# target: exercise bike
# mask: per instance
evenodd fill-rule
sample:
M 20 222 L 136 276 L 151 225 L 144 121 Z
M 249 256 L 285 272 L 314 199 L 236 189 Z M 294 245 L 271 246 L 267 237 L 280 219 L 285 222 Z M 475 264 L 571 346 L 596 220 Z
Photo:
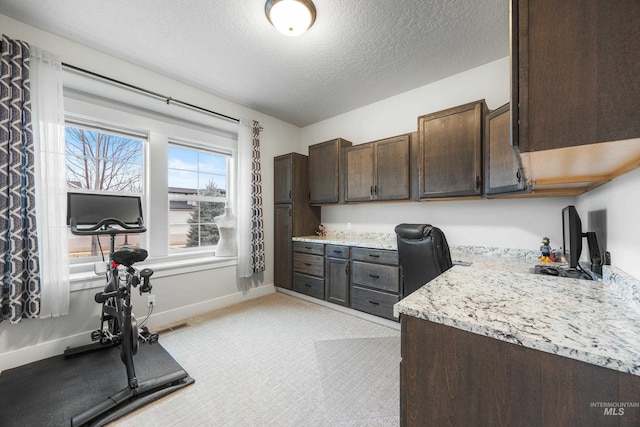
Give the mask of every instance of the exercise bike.
M 120 345 L 120 357 L 125 366 L 127 375 L 127 387 L 110 396 L 100 403 L 71 418 L 71 426 L 85 425 L 119 405 L 128 402 L 137 397 L 164 388 L 172 387 L 189 376 L 185 371 L 181 370 L 150 380 L 139 382 L 135 372 L 133 357 L 137 354 L 140 341 L 150 344 L 158 343 L 158 334 L 150 332 L 146 326 L 139 328 L 134 314 L 131 300 L 133 289 L 138 288 L 140 295 L 151 292 L 152 286 L 149 280 L 154 271 L 148 267 L 138 271 L 133 265 L 146 259 L 148 255 L 146 249 L 124 247 L 116 251 L 115 239 L 118 234 L 137 234 L 146 232 L 142 217 L 140 197 L 102 195 L 79 193 L 68 193 L 68 213 L 67 218 L 72 234 L 83 236 L 101 236 L 108 235 L 110 239 L 109 257 L 105 274 L 106 284 L 103 290 L 95 294 L 95 302 L 101 305 L 100 327 L 91 333 L 93 344 L 65 350 L 65 357 Z M 79 223 L 86 227 L 78 227 Z

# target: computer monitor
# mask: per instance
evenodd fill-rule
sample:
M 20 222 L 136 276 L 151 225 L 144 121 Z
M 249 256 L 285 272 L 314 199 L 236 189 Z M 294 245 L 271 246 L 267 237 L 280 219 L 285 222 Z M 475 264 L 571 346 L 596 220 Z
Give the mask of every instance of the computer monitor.
M 570 268 L 577 268 L 582 251 L 582 229 L 581 220 L 576 210 L 575 206 L 567 206 L 562 210 L 563 230 L 563 242 L 564 256 L 568 263 Z
M 128 225 L 134 225 L 138 224 L 138 219 L 142 217 L 141 197 L 137 196 L 128 196 L 99 194 L 79 193 L 67 192 L 67 225 L 70 225 L 70 219 L 75 218 L 77 225 L 94 225 L 106 218 L 115 218 Z
M 571 269 L 579 268 L 579 262 L 582 251 L 582 239 L 586 236 L 588 244 L 589 255 L 592 266 L 592 271 L 601 274 L 601 267 L 602 261 L 595 231 L 582 233 L 582 223 L 575 207 L 571 205 L 566 207 L 562 210 L 563 230 L 563 245 L 564 255 Z

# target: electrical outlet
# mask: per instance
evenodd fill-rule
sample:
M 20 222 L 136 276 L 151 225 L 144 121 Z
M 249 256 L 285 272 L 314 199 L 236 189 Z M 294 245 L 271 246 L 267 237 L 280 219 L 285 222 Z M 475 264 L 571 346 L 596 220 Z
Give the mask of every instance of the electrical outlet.
M 147 307 L 155 306 L 156 300 L 155 295 L 148 295 L 147 300 Z

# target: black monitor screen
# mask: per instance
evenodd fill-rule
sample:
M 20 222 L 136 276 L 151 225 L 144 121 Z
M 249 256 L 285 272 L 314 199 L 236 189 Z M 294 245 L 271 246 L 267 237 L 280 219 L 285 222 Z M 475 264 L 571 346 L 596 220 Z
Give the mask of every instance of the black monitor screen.
M 138 218 L 142 218 L 141 198 L 137 196 L 106 195 L 102 194 L 72 193 L 70 191 L 67 195 L 67 225 L 71 224 L 69 220 L 73 217 L 78 225 L 94 225 L 106 218 L 115 218 L 126 224 L 138 224 Z
M 582 250 L 582 226 L 580 218 L 575 207 L 573 206 L 567 206 L 562 210 L 563 228 L 563 241 L 564 255 L 568 263 L 570 268 L 576 268 L 580 258 Z

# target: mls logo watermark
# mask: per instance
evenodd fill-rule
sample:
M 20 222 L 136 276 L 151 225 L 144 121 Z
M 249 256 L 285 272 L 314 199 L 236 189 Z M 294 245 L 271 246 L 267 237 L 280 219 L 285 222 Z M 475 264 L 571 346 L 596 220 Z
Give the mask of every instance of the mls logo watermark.
M 603 415 L 616 416 L 623 416 L 625 413 L 625 409 L 630 408 L 640 408 L 640 402 L 591 402 L 590 407 L 603 408 Z

